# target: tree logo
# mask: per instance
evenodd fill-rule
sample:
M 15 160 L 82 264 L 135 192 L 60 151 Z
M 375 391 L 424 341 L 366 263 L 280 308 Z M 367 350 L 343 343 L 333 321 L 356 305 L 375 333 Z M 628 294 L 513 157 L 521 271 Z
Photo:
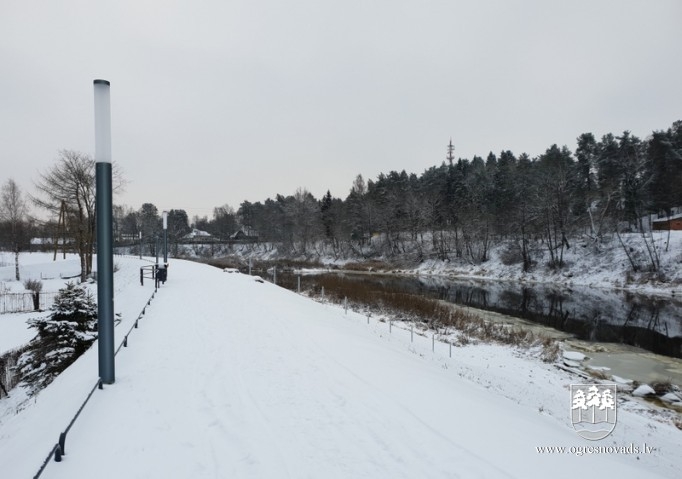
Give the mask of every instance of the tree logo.
M 589 440 L 601 440 L 608 436 L 615 428 L 617 416 L 616 405 L 616 395 L 617 389 L 615 384 L 602 384 L 598 385 L 582 384 L 570 385 L 571 401 L 571 406 L 570 410 L 573 427 L 580 436 Z

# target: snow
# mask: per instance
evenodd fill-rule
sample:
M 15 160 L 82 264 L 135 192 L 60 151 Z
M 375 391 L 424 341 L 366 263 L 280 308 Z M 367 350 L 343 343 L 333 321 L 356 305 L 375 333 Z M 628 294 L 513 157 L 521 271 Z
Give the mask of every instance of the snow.
M 661 269 L 666 279 L 660 282 L 654 281 L 649 273 L 633 273 L 627 254 L 614 234 L 598 244 L 587 238 L 572 240 L 572 247 L 564 252 L 565 267 L 560 270 L 553 270 L 546 267 L 547 255 L 539 248 L 538 264 L 529 272 L 523 272 L 519 264 L 505 265 L 501 258 L 506 247 L 505 243 L 495 244 L 491 251 L 490 260 L 479 265 L 462 264 L 430 260 L 421 264 L 418 270 L 421 274 L 453 274 L 461 277 L 486 278 L 497 280 L 519 281 L 526 284 L 545 283 L 560 284 L 571 287 L 578 285 L 587 286 L 591 288 L 622 288 L 647 294 L 660 295 L 667 297 L 678 293 L 682 272 L 678 266 L 682 249 L 682 231 L 655 231 L 647 236 L 650 245 L 652 239 L 660 259 Z M 631 254 L 637 257 L 642 270 L 647 269 L 645 237 L 637 233 L 625 233 L 620 236 Z
M 55 292 L 62 288 L 69 277 L 77 276 L 81 268 L 78 257 L 74 255 L 68 255 L 65 260 L 60 253 L 57 257 L 56 261 L 52 261 L 53 255 L 44 253 L 21 253 L 20 258 L 20 270 L 21 282 L 15 282 L 15 259 L 12 253 L 0 252 L 0 290 L 17 293 L 26 291 L 23 285 L 23 281 L 30 279 L 42 280 L 44 292 Z M 30 312 L 26 313 L 0 314 L 0 354 L 12 349 L 25 345 L 35 336 L 35 330 L 28 328 L 27 323 L 28 319 L 46 315 L 43 313 Z
M 571 426 L 569 385 L 585 380 L 537 360 L 529 353 L 495 345 L 480 344 L 452 348 L 452 359 L 447 345 L 420 335 L 411 343 L 409 332 L 371 318 L 327 303 L 319 303 L 248 275 L 230 274 L 203 264 L 172 260 L 167 284 L 159 289 L 136 330 L 131 328 L 153 293 L 153 285 L 139 286 L 139 259 L 117 258 L 120 269 L 115 275 L 115 306 L 122 319 L 115 329 L 117 346 L 131 330 L 127 345 L 116 357 L 116 383 L 95 391 L 66 438 L 66 454 L 60 464 L 50 461 L 41 477 L 49 479 L 182 477 L 297 478 L 315 477 L 348 478 L 464 478 L 605 477 L 634 478 L 677 477 L 682 463 L 678 451 L 681 432 L 644 403 L 619 398 L 618 422 L 612 434 L 598 443 L 581 439 Z M 97 381 L 97 350 L 94 346 L 35 398 L 24 402 L 20 390 L 11 391 L 12 398 L 0 400 L 0 461 L 4 477 L 32 477 Z M 639 447 L 639 453 L 585 452 L 597 445 L 606 449 Z M 537 447 L 565 446 L 567 453 L 539 453 Z M 644 453 L 643 444 L 655 449 Z
M 624 385 L 628 385 L 633 383 L 633 381 L 629 379 L 623 378 L 619 376 L 615 375 L 612 375 L 611 378 L 613 381 L 619 384 Z
M 563 357 L 568 360 L 575 361 L 582 361 L 586 359 L 586 356 L 582 353 L 574 351 L 563 351 Z
M 632 392 L 633 396 L 640 397 L 651 396 L 655 396 L 655 390 L 651 387 L 648 385 L 644 384 L 639 386 Z
M 675 394 L 670 392 L 669 392 L 660 397 L 661 400 L 666 402 L 673 403 L 678 403 L 682 402 L 682 399 Z
M 36 313 L 19 313 L 15 314 L 0 314 L 0 355 L 8 351 L 21 346 L 27 343 L 36 335 L 36 330 L 28 328 L 27 320 L 37 316 Z

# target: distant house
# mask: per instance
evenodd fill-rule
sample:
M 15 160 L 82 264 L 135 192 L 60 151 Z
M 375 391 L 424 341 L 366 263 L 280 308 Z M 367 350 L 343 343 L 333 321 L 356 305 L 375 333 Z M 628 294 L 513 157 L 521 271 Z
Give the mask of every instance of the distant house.
M 252 242 L 258 242 L 258 236 L 247 235 L 244 231 L 240 229 L 234 233 L 229 238 L 230 242 L 241 242 L 245 243 Z
M 138 234 L 126 233 L 121 233 L 116 240 L 120 243 L 136 243 L 140 241 L 140 237 L 138 232 Z
M 217 240 L 210 233 L 194 228 L 191 232 L 181 238 L 184 242 L 197 243 L 211 242 L 215 242 Z
M 64 249 L 65 247 L 69 249 L 72 247 L 75 242 L 72 238 L 58 238 L 55 242 L 55 239 L 47 237 L 35 237 L 30 239 L 30 251 L 48 251 L 52 250 L 56 247 L 60 249 Z
M 677 214 L 669 217 L 657 219 L 652 221 L 652 229 L 660 231 L 661 230 L 682 230 L 682 214 Z
M 30 244 L 33 246 L 54 246 L 55 242 L 54 238 L 36 237 L 30 239 Z M 71 238 L 67 238 L 66 240 L 62 238 L 58 238 L 55 243 L 59 245 L 68 244 L 74 244 L 74 240 Z

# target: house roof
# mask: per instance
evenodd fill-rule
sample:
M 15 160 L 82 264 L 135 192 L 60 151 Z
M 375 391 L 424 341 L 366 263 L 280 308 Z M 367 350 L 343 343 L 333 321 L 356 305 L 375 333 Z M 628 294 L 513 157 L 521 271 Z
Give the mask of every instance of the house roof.
M 667 222 L 671 220 L 682 219 L 682 213 L 674 215 L 668 217 L 656 219 L 657 220 L 653 220 L 653 223 L 663 223 Z
M 211 234 L 205 231 L 199 230 L 195 228 L 191 232 L 184 236 L 184 238 L 191 238 L 202 237 L 207 238 L 212 236 Z

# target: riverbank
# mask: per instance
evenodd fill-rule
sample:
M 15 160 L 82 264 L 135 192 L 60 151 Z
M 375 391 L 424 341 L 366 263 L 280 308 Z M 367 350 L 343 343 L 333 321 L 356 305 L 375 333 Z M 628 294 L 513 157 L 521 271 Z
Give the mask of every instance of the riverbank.
M 275 244 L 227 245 L 222 247 L 213 245 L 195 245 L 182 251 L 184 257 L 201 260 L 218 266 L 239 268 L 244 271 L 250 262 L 265 269 L 273 266 L 353 271 L 392 274 L 503 281 L 530 285 L 549 284 L 562 288 L 582 287 L 626 291 L 664 298 L 682 298 L 682 230 L 647 234 L 628 233 L 603 239 L 597 242 L 585 237 L 573 239 L 570 248 L 564 249 L 562 267 L 548 267 L 548 254 L 541 243 L 532 243 L 533 264 L 528 271 L 523 271 L 516 245 L 513 241 L 492 242 L 485 261 L 473 262 L 451 251 L 446 259 L 439 259 L 431 252 L 415 242 L 405 241 L 403 251 L 391 255 L 381 254 L 380 238 L 375 238 L 368 245 L 347 250 L 345 255 L 323 243 L 308 248 L 305 253 L 286 250 Z
M 601 295 L 591 303 L 574 292 L 564 298 L 558 297 L 550 298 L 548 303 L 541 302 L 552 293 L 542 291 L 525 296 L 506 289 L 496 291 L 483 288 L 480 280 L 473 286 L 467 282 L 457 282 L 441 278 L 388 275 L 376 273 L 349 273 L 338 271 L 330 274 L 310 270 L 308 274 L 278 275 L 278 284 L 293 290 L 300 290 L 314 299 L 351 305 L 383 320 L 414 327 L 421 334 L 436 335 L 443 341 L 457 345 L 496 342 L 509 345 L 521 351 L 532 350 L 538 358 L 568 369 L 580 376 L 620 383 L 623 391 L 631 393 L 641 384 L 669 384 L 669 390 L 679 394 L 682 383 L 682 359 L 680 355 L 680 331 L 679 310 L 670 307 L 653 305 L 657 321 L 655 325 L 650 324 L 651 311 L 638 308 L 635 303 L 624 307 L 617 295 Z M 518 306 L 525 302 L 525 311 L 514 313 L 509 304 Z M 665 406 L 680 412 L 679 405 L 671 403 Z M 652 348 L 647 350 L 634 344 Z M 483 302 L 487 307 L 476 307 Z M 561 355 L 568 352 L 568 359 Z

